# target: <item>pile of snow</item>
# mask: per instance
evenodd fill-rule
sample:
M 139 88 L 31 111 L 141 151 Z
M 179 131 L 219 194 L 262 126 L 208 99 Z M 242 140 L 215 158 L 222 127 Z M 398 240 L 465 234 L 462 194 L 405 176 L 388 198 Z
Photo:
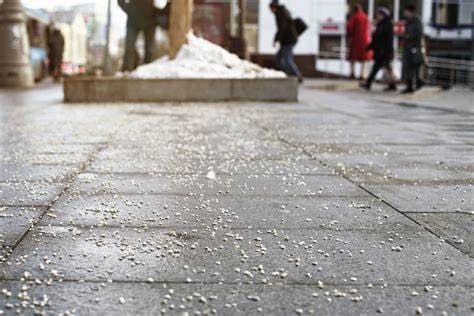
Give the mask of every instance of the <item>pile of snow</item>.
M 204 39 L 189 34 L 187 37 L 187 44 L 183 45 L 177 56 L 174 60 L 170 60 L 168 56 L 159 59 L 152 63 L 141 66 L 129 75 L 134 78 L 146 79 L 163 78 L 230 78 L 234 79 L 253 78 L 283 78 L 287 76 L 282 72 L 264 68 L 250 62 L 241 59 L 236 55 L 230 53 L 224 49 Z

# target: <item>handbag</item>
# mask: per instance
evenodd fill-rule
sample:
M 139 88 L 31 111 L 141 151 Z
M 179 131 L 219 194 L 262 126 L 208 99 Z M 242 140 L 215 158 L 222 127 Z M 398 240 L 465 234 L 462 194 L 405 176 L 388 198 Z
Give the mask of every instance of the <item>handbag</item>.
M 298 36 L 300 36 L 308 29 L 308 25 L 307 24 L 304 20 L 300 18 L 296 18 L 295 20 L 294 18 L 294 23 L 295 29 L 297 33 Z

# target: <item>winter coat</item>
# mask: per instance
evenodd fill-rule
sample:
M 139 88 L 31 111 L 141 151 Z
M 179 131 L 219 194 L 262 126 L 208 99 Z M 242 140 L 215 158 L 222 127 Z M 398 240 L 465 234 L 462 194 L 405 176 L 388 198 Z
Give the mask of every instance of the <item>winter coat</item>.
M 52 30 L 48 35 L 48 41 L 47 39 L 48 48 L 48 52 L 50 60 L 55 63 L 61 62 L 62 58 L 63 58 L 65 42 L 64 38 L 60 30 Z
M 405 32 L 403 37 L 404 41 L 403 60 L 405 66 L 420 66 L 423 62 L 422 42 L 423 34 L 423 26 L 420 20 L 416 17 L 407 21 L 405 27 Z
M 372 36 L 372 41 L 368 48 L 373 50 L 374 54 L 374 58 L 375 62 L 382 65 L 386 65 L 392 61 L 394 57 L 394 49 L 393 45 L 394 39 L 394 27 L 391 18 L 387 17 L 381 21 L 377 24 L 376 29 Z
M 127 27 L 131 27 L 137 29 L 142 29 L 153 26 L 156 26 L 157 13 L 157 9 L 154 5 L 154 0 L 118 0 L 118 3 L 122 10 L 127 14 L 128 18 L 127 23 Z
M 349 19 L 347 25 L 347 33 L 350 39 L 349 44 L 349 55 L 348 57 L 350 61 L 364 61 L 371 60 L 372 56 L 371 52 L 366 49 L 370 42 L 370 37 L 371 28 L 369 20 L 367 15 L 361 10 L 357 10 Z
M 277 27 L 277 32 L 275 36 L 274 41 L 280 43 L 280 45 L 293 45 L 297 43 L 298 39 L 298 34 L 296 29 L 295 24 L 290 12 L 286 8 L 286 7 L 282 5 L 278 5 L 275 14 L 276 21 Z

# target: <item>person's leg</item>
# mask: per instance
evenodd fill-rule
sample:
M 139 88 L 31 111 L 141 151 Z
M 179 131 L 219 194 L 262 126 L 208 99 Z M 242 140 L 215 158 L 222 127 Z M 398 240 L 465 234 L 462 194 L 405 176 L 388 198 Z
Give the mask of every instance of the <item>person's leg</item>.
M 384 68 L 387 73 L 388 83 L 388 85 L 386 89 L 385 87 L 385 91 L 395 91 L 397 90 L 395 74 L 394 73 L 392 64 L 389 61 L 385 66 Z
M 415 72 L 416 84 L 417 91 L 418 90 L 424 87 L 423 86 L 427 85 L 426 84 L 421 77 L 420 73 L 421 71 L 422 66 L 420 65 L 416 68 Z
M 155 39 L 156 27 L 154 26 L 149 26 L 151 27 L 147 27 L 144 31 L 145 41 L 145 56 L 144 60 L 145 64 L 151 63 L 153 60 L 155 52 Z
M 49 76 L 54 77 L 54 58 L 52 54 L 49 54 L 48 58 L 49 60 L 48 68 L 48 72 Z
M 356 78 L 355 75 L 355 62 L 351 60 L 350 63 L 350 79 L 354 79 Z
M 123 71 L 130 71 L 134 70 L 135 60 L 136 56 L 135 55 L 136 49 L 135 45 L 139 34 L 139 30 L 135 28 L 131 27 L 127 27 L 127 31 L 125 45 L 125 51 L 124 55 L 123 68 L 122 66 Z
M 365 76 L 365 68 L 366 64 L 363 60 L 361 63 L 360 74 L 359 78 L 360 80 L 364 80 Z
M 56 81 L 59 81 L 62 76 L 62 67 L 63 59 L 62 57 L 58 57 L 56 64 L 56 68 L 55 72 L 56 76 Z
M 413 86 L 414 82 L 413 81 L 415 69 L 413 66 L 409 65 L 407 65 L 405 71 L 406 71 L 405 76 L 406 89 L 401 93 L 412 93 L 415 91 Z
M 283 49 L 283 58 L 289 74 L 298 78 L 298 80 L 302 81 L 304 79 L 303 78 L 299 69 L 295 62 L 293 53 L 294 45 L 285 45 Z
M 277 67 L 280 70 L 286 73 L 286 71 L 283 59 L 283 51 L 281 45 L 275 56 Z
M 373 66 L 370 74 L 366 81 L 361 85 L 363 88 L 370 89 L 372 84 L 375 79 L 377 74 L 382 67 L 381 63 L 375 62 Z

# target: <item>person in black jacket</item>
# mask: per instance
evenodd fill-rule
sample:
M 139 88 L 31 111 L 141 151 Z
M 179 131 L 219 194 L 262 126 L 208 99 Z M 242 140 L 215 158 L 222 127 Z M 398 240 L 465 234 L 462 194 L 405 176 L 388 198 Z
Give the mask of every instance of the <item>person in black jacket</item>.
M 127 15 L 127 29 L 125 47 L 125 52 L 123 66 L 123 71 L 133 71 L 137 66 L 137 57 L 136 42 L 140 33 L 143 31 L 145 40 L 145 53 L 144 62 L 149 63 L 152 61 L 155 47 L 155 34 L 157 24 L 161 24 L 160 19 L 161 15 L 169 13 L 169 4 L 165 9 L 161 10 L 155 7 L 154 0 L 118 0 L 118 3 L 121 8 Z
M 404 16 L 406 20 L 405 32 L 403 36 L 404 41 L 403 60 L 403 74 L 406 84 L 406 89 L 401 93 L 411 93 L 415 92 L 414 84 L 416 84 L 416 89 L 420 89 L 425 83 L 420 79 L 420 68 L 423 63 L 422 41 L 423 35 L 423 26 L 420 20 L 416 15 L 416 9 L 414 5 L 408 5 L 404 11 Z
M 48 56 L 49 60 L 49 74 L 56 82 L 59 81 L 62 74 L 62 65 L 65 45 L 65 41 L 63 36 L 60 30 L 53 26 L 48 30 L 47 35 Z
M 376 29 L 372 36 L 372 41 L 367 48 L 369 50 L 373 50 L 374 54 L 374 64 L 371 72 L 366 82 L 360 86 L 366 89 L 370 90 L 372 84 L 375 79 L 377 74 L 381 69 L 385 69 L 389 83 L 389 84 L 385 91 L 395 91 L 396 89 L 395 76 L 393 72 L 392 63 L 394 56 L 394 49 L 393 45 L 394 39 L 394 26 L 391 17 L 391 13 L 389 9 L 385 7 L 381 7 L 377 9 L 376 20 Z
M 297 77 L 300 82 L 304 81 L 302 75 L 298 67 L 295 62 L 293 52 L 295 46 L 298 40 L 298 35 L 294 21 L 291 14 L 285 6 L 279 4 L 279 0 L 273 0 L 270 4 L 270 9 L 275 15 L 277 27 L 277 32 L 274 39 L 274 47 L 279 43 L 280 47 L 276 55 L 277 63 L 280 69 L 284 71 L 288 75 Z

